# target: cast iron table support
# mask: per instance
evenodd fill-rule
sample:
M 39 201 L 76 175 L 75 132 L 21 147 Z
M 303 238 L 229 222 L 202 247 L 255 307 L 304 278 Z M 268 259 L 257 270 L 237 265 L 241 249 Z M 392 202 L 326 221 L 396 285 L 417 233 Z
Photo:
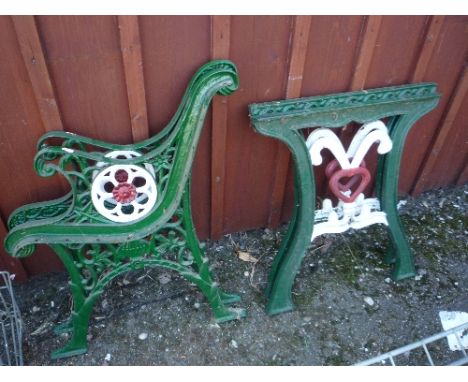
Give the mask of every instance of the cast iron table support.
M 249 105 L 251 122 L 258 133 L 281 140 L 291 150 L 295 172 L 295 201 L 293 215 L 286 234 L 271 269 L 266 293 L 268 298 L 267 313 L 274 314 L 294 309 L 291 294 L 293 283 L 307 249 L 314 237 L 314 224 L 328 224 L 334 232 L 340 232 L 336 221 L 344 217 L 348 219 L 346 229 L 362 223 L 357 218 L 363 213 L 363 208 L 375 218 L 377 213 L 388 229 L 391 245 L 385 261 L 394 264 L 393 279 L 398 280 L 413 276 L 415 272 L 412 254 L 396 209 L 398 179 L 402 152 L 406 136 L 414 123 L 437 105 L 440 96 L 434 83 L 422 83 L 385 88 L 255 104 Z M 384 147 L 378 161 L 375 184 L 376 198 L 371 200 L 363 196 L 352 206 L 347 198 L 353 190 L 336 195 L 340 200 L 339 206 L 333 209 L 328 201 L 328 210 L 315 211 L 316 192 L 313 166 L 321 163 L 320 151 L 325 148 L 345 158 L 340 161 L 341 169 L 352 172 L 337 175 L 343 188 L 356 177 L 357 184 L 362 180 L 356 172 L 361 163 L 349 164 L 356 151 L 350 148 L 346 152 L 335 144 L 337 137 L 332 132 L 352 122 L 363 124 L 362 129 L 366 130 L 361 138 L 377 140 L 381 146 L 388 136 L 390 147 Z M 319 126 L 320 130 L 310 142 L 306 142 L 302 129 Z M 332 213 L 335 217 L 321 222 Z M 382 135 L 376 138 L 376 130 L 380 130 Z

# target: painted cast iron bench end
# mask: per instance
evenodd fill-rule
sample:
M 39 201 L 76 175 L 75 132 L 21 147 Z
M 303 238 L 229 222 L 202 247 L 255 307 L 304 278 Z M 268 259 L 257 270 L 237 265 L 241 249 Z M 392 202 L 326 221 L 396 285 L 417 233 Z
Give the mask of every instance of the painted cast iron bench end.
M 69 319 L 54 329 L 56 333 L 72 332 L 68 345 L 52 353 L 52 358 L 68 357 L 86 352 L 89 320 L 94 305 L 110 281 L 126 272 L 147 267 L 160 267 L 176 272 L 200 289 L 210 303 L 215 319 L 222 322 L 245 317 L 245 310 L 226 306 L 240 300 L 239 296 L 223 292 L 214 281 L 209 270 L 208 260 L 198 241 L 192 219 L 190 197 L 191 169 L 206 113 L 214 94 L 229 95 L 238 88 L 237 70 L 231 61 L 211 61 L 199 69 L 189 84 L 177 112 L 167 126 L 158 134 L 142 142 L 128 145 L 118 145 L 83 137 L 67 132 L 49 132 L 38 141 L 38 151 L 34 163 L 37 173 L 45 177 L 60 173 L 70 183 L 71 191 L 63 197 L 52 201 L 31 204 L 18 208 L 10 217 L 8 224 L 9 232 L 5 240 L 5 249 L 14 257 L 25 257 L 33 254 L 36 244 L 47 244 L 55 251 L 69 273 L 73 305 Z
M 396 208 L 398 192 L 398 180 L 405 138 L 413 124 L 436 106 L 440 97 L 435 83 L 421 83 L 392 87 L 254 104 L 249 106 L 251 122 L 259 133 L 285 142 L 291 152 L 295 171 L 295 201 L 292 219 L 270 272 L 267 290 L 268 301 L 267 310 L 268 314 L 278 314 L 294 308 L 291 293 L 294 280 L 311 241 L 322 234 L 343 232 L 349 229 L 359 229 L 372 224 L 384 224 L 387 228 L 391 246 L 384 261 L 393 265 L 393 280 L 401 280 L 416 275 L 413 257 Z M 322 209 L 316 210 L 316 194 L 314 168 L 323 164 L 322 152 L 326 148 L 336 157 L 326 167 L 325 172 L 330 190 L 338 202 L 334 205 L 332 199 L 324 199 Z M 374 186 L 376 197 L 366 197 L 363 193 L 372 177 L 366 165 L 365 157 L 372 144 L 377 144 L 378 160 Z M 336 132 L 350 123 L 361 124 L 348 148 L 344 148 Z M 302 129 L 316 128 L 306 138 Z

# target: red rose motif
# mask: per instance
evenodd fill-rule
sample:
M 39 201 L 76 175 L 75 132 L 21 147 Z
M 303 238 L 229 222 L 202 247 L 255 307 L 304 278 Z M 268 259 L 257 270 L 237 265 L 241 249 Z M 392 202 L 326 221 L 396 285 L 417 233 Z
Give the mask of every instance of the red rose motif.
M 123 204 L 127 204 L 135 200 L 137 194 L 135 186 L 131 184 L 127 183 L 120 183 L 114 188 L 112 192 L 114 199 L 118 202 Z

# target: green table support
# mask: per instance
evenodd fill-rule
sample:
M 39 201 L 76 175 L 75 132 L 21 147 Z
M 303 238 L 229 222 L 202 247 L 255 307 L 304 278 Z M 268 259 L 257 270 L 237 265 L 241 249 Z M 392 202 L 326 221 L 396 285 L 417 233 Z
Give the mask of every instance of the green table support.
M 167 126 L 158 134 L 144 141 L 130 145 L 117 145 L 82 137 L 66 132 L 50 132 L 40 138 L 34 164 L 38 175 L 47 177 L 58 173 L 64 176 L 71 186 L 71 191 L 61 199 L 22 206 L 12 213 L 8 222 L 9 232 L 5 240 L 5 249 L 14 257 L 30 256 L 38 243 L 49 245 L 62 261 L 69 274 L 73 305 L 69 320 L 57 327 L 55 332 L 71 331 L 71 337 L 67 345 L 51 354 L 53 359 L 86 353 L 88 325 L 93 306 L 109 282 L 125 272 L 146 267 L 161 267 L 177 272 L 190 282 L 198 286 L 207 299 L 218 323 L 246 316 L 244 310 L 228 307 L 227 304 L 239 301 L 240 296 L 224 293 L 210 275 L 208 260 L 199 244 L 192 220 L 190 204 L 190 183 L 191 169 L 206 113 L 212 98 L 216 94 L 229 95 L 238 88 L 238 75 L 234 64 L 229 61 L 212 61 L 199 69 L 189 84 L 177 112 Z
M 358 229 L 371 224 L 381 223 L 387 226 L 391 244 L 386 261 L 393 264 L 393 280 L 400 280 L 415 275 L 413 256 L 397 212 L 398 181 L 402 152 L 407 134 L 416 121 L 435 107 L 440 97 L 434 83 L 421 83 L 400 86 L 256 104 L 249 105 L 251 122 L 258 133 L 283 141 L 291 151 L 295 172 L 295 201 L 293 215 L 286 234 L 270 271 L 267 292 L 268 301 L 267 310 L 268 314 L 276 314 L 294 309 L 291 294 L 293 283 L 307 249 L 314 238 L 325 233 L 342 232 L 350 228 Z M 338 200 L 338 205 L 333 206 L 331 200 L 325 200 L 322 209 L 316 210 L 316 192 L 314 168 L 322 163 L 321 152 L 324 148 L 330 150 L 336 159 L 327 165 L 326 172 L 331 190 Z M 378 143 L 379 156 L 375 184 L 376 198 L 366 198 L 362 192 L 371 178 L 363 157 L 373 143 Z M 352 122 L 362 124 L 346 151 L 335 132 Z M 316 128 L 308 137 L 304 136 L 303 129 Z

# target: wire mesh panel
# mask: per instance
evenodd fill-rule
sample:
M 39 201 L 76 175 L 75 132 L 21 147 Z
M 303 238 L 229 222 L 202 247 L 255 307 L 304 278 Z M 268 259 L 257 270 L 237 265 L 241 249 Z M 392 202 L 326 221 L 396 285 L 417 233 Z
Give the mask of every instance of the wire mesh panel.
M 468 364 L 468 355 L 462 343 L 462 338 L 468 335 L 468 322 L 424 339 L 402 347 L 356 364 L 357 366 L 380 365 L 390 365 L 394 366 L 413 365 L 426 365 L 437 366 L 445 365 L 449 366 L 464 365 Z M 448 349 L 448 339 L 455 336 L 459 351 L 453 352 Z
M 14 295 L 11 282 L 10 274 L 4 271 L 0 271 L 0 366 L 5 365 L 23 365 L 22 342 L 22 324 L 20 314 Z

